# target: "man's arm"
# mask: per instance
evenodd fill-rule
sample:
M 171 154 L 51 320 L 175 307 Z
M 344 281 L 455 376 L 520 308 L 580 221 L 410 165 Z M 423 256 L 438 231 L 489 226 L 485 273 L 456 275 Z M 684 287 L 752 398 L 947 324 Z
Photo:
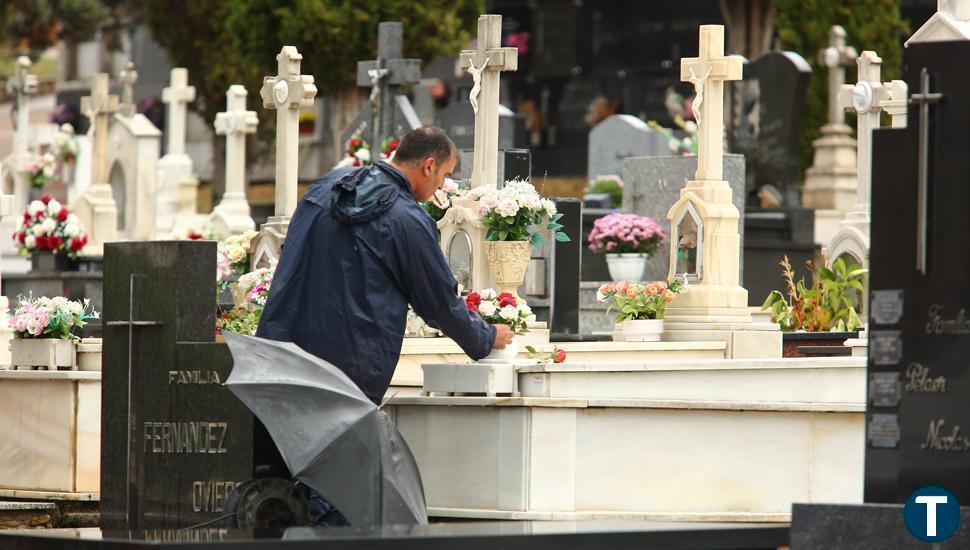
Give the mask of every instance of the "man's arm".
M 481 359 L 490 353 L 496 340 L 496 327 L 487 324 L 475 313 L 469 310 L 464 301 L 457 294 L 457 284 L 437 243 L 437 231 L 429 217 L 426 221 L 409 214 L 403 214 L 399 230 L 393 232 L 393 240 L 397 254 L 397 273 L 410 303 L 416 312 L 425 322 L 449 336 L 473 359 Z M 508 341 L 503 334 L 501 345 Z

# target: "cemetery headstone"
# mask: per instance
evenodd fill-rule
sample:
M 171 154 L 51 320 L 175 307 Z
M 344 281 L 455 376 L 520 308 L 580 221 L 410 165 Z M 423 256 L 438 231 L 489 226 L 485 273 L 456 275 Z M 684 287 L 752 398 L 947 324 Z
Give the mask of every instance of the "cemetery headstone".
M 166 146 L 165 153 L 158 163 L 156 217 L 159 236 L 166 239 L 178 223 L 177 217 L 182 209 L 183 198 L 188 197 L 194 199 L 198 181 L 195 177 L 193 161 L 185 152 L 187 113 L 187 105 L 196 99 L 196 88 L 188 84 L 188 69 L 175 67 L 171 71 L 169 85 L 162 90 L 162 101 L 167 105 L 166 118 Z M 194 202 L 189 209 L 195 212 Z
M 222 237 L 255 229 L 255 223 L 250 214 L 250 207 L 245 195 L 246 135 L 255 133 L 258 122 L 256 111 L 246 111 L 246 98 L 248 93 L 244 86 L 232 85 L 227 92 L 227 111 L 217 114 L 214 125 L 216 134 L 226 136 L 225 192 L 220 203 L 213 211 L 211 218 L 214 230 Z
M 454 142 L 459 150 L 471 150 L 474 146 L 474 138 L 475 116 L 471 105 L 467 99 L 467 94 L 461 94 L 457 101 L 451 103 L 437 113 L 434 124 L 445 131 Z M 499 111 L 499 132 L 498 145 L 499 149 L 521 148 L 526 145 L 524 117 L 501 105 Z
M 805 99 L 811 67 L 801 56 L 794 52 L 770 51 L 744 66 L 744 80 L 733 83 L 735 93 L 733 127 L 729 134 L 730 150 L 745 155 L 747 186 L 748 206 L 757 206 L 756 195 L 761 186 L 771 185 L 782 191 L 784 206 L 795 206 L 799 204 L 801 174 L 798 161 Z
M 253 416 L 221 383 L 227 379 L 233 361 L 226 345 L 214 343 L 215 303 L 211 273 L 215 270 L 216 246 L 214 242 L 158 241 L 114 243 L 105 245 L 104 283 L 105 291 L 101 432 L 101 527 L 123 529 L 182 528 L 222 516 L 225 499 L 236 485 L 253 477 Z
M 14 130 L 12 153 L 5 158 L 0 166 L 0 177 L 2 177 L 2 193 L 13 197 L 14 209 L 24 209 L 28 204 L 30 191 L 29 176 L 26 167 L 30 159 L 29 147 L 30 139 L 29 117 L 30 113 L 30 97 L 37 93 L 37 77 L 30 73 L 31 62 L 27 56 L 19 56 L 16 61 L 13 75 L 7 80 L 7 89 L 13 98 Z M 23 272 L 28 269 L 28 263 L 19 255 L 12 239 L 4 238 L 0 240 L 0 253 L 3 257 L 4 269 L 10 271 Z M 18 220 L 15 216 L 6 216 L 0 223 L 0 235 L 11 235 L 15 231 Z
M 624 159 L 632 157 L 645 157 L 670 155 L 670 149 L 668 145 L 668 138 L 650 128 L 645 122 L 631 115 L 620 114 L 610 116 L 591 129 L 589 134 L 588 179 L 592 179 L 602 175 L 621 175 L 624 165 Z
M 964 397 L 970 389 L 970 371 L 964 358 L 970 331 L 970 292 L 965 282 L 970 275 L 970 251 L 958 241 L 970 232 L 970 220 L 964 208 L 970 199 L 970 189 L 963 183 L 970 170 L 970 158 L 960 146 L 970 117 L 970 77 L 957 61 L 970 55 L 970 41 L 911 43 L 905 52 L 904 76 L 911 92 L 907 127 L 873 131 L 872 196 L 872 222 L 868 371 L 869 377 L 865 474 L 865 502 L 902 503 L 919 487 L 934 485 L 948 489 L 963 506 L 970 502 L 970 471 L 965 467 L 970 445 L 970 405 Z

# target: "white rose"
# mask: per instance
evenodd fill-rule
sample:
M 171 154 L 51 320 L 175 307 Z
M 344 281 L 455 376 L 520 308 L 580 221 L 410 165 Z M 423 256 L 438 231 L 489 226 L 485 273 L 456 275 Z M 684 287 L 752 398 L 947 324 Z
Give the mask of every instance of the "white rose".
M 488 300 L 493 300 L 497 298 L 497 293 L 493 288 L 483 289 L 479 294 L 483 301 Z
M 39 212 L 43 212 L 46 207 L 42 201 L 38 200 L 34 200 L 29 204 L 28 209 L 29 213 L 33 216 Z
M 495 305 L 492 301 L 483 300 L 479 307 L 479 312 L 484 316 L 490 316 L 494 315 L 497 309 Z
M 59 213 L 62 207 L 61 203 L 59 203 L 56 199 L 52 199 L 47 206 L 47 212 L 52 215 L 55 215 Z
M 42 224 L 47 233 L 53 233 L 57 226 L 57 221 L 52 218 L 45 218 Z
M 550 217 L 556 214 L 557 210 L 555 204 L 552 200 L 546 199 L 541 199 L 542 208 L 545 210 L 545 214 Z
M 33 249 L 35 247 L 36 243 L 36 239 L 34 235 L 28 234 L 25 237 L 25 239 L 24 246 L 29 249 Z
M 32 231 L 34 235 L 39 236 L 45 235 L 47 231 L 45 224 L 41 223 L 37 223 L 32 227 Z
M 518 318 L 519 314 L 517 306 L 507 305 L 500 310 L 499 315 L 502 318 L 508 320 L 513 320 Z
M 527 304 L 522 303 L 517 306 L 519 312 L 523 317 L 527 317 L 532 315 L 533 313 L 531 309 Z
M 69 223 L 80 224 L 80 219 L 76 214 L 72 213 L 68 215 L 66 222 Z
M 506 217 L 513 217 L 517 215 L 520 207 L 518 202 L 513 199 L 505 199 L 498 202 L 495 207 L 495 211 L 501 216 Z
M 453 193 L 459 190 L 457 183 L 451 178 L 445 178 L 443 186 L 442 185 L 442 190 L 447 193 Z
M 245 258 L 246 252 L 240 247 L 233 247 L 228 251 L 227 256 L 231 263 L 237 263 Z
M 369 162 L 371 159 L 371 155 L 369 149 L 364 149 L 362 148 L 355 153 L 355 156 L 362 162 Z
M 66 237 L 71 238 L 78 236 L 80 233 L 80 229 L 78 225 L 74 224 L 67 224 L 64 229 L 64 233 Z

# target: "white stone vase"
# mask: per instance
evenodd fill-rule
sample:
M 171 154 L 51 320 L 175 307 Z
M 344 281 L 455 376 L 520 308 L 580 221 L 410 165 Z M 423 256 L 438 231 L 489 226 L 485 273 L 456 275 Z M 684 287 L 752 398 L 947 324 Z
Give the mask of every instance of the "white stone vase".
M 649 256 L 644 253 L 606 253 L 606 259 L 611 278 L 615 282 L 626 280 L 633 282 L 637 282 L 642 281 L 644 272 Z
M 85 371 L 102 371 L 102 338 L 83 338 L 77 345 L 77 362 L 78 370 Z
M 660 341 L 663 330 L 664 323 L 663 319 L 651 319 L 649 320 L 627 320 L 621 324 L 621 330 L 624 341 L 631 342 L 655 342 Z
M 11 363 L 17 369 L 34 369 L 38 367 L 44 367 L 51 371 L 60 368 L 76 370 L 77 366 L 77 353 L 75 341 L 56 338 L 38 338 L 34 339 L 14 339 L 10 341 Z
M 528 241 L 485 241 L 485 250 L 491 272 L 495 280 L 498 292 L 508 292 L 514 295 L 517 301 L 521 299 L 517 293 L 517 288 L 523 284 L 526 272 L 530 262 L 532 246 Z
M 500 350 L 494 349 L 488 356 L 478 361 L 484 363 L 511 363 L 516 359 L 519 349 L 519 343 L 514 337 L 512 342 L 503 349 Z

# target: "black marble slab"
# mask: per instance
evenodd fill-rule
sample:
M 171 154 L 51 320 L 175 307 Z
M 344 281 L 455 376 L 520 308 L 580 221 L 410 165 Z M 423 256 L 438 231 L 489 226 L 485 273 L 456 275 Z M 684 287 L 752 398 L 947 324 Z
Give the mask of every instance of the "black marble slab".
M 934 544 L 921 542 L 907 531 L 903 521 L 902 505 L 878 504 L 853 505 L 841 504 L 796 504 L 792 507 L 791 550 L 888 550 L 963 549 L 970 548 L 970 508 L 961 507 L 960 527 L 947 541 Z

